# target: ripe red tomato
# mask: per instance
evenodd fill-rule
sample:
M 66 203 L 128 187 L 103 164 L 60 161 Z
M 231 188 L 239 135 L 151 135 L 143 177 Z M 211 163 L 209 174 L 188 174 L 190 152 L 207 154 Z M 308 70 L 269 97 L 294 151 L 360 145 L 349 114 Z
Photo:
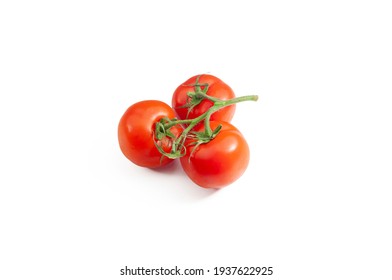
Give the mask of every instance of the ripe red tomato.
M 167 157 L 163 157 L 155 145 L 154 142 L 155 123 L 159 121 L 162 117 L 167 117 L 171 119 L 175 117 L 175 113 L 171 107 L 165 103 L 157 100 L 146 100 L 134 104 L 127 109 L 120 121 L 118 127 L 118 139 L 121 151 L 128 159 L 137 165 L 144 167 L 154 168 L 166 165 L 173 160 Z M 165 152 L 171 151 L 172 139 L 166 136 L 157 142 Z M 173 126 L 170 130 L 175 137 L 181 134 L 182 130 L 180 126 Z
M 222 122 L 211 121 L 210 124 L 213 131 L 221 122 L 222 127 L 216 137 L 209 142 L 198 146 L 190 145 L 192 140 L 187 140 L 187 154 L 180 159 L 182 167 L 191 180 L 200 186 L 206 188 L 220 188 L 229 185 L 238 179 L 245 171 L 249 162 L 249 148 L 245 139 L 238 129 L 231 124 L 226 122 Z M 197 132 L 204 131 L 204 124 L 196 129 Z
M 173 94 L 172 99 L 172 106 L 176 113 L 179 119 L 192 119 L 197 117 L 206 112 L 214 103 L 210 100 L 205 99 L 188 111 L 189 107 L 185 107 L 189 101 L 188 92 L 195 92 L 195 84 L 197 82 L 202 90 L 206 90 L 206 84 L 208 84 L 208 89 L 205 93 L 209 96 L 225 100 L 231 99 L 235 97 L 233 90 L 228 85 L 218 78 L 212 75 L 206 74 L 198 75 L 192 77 L 179 86 L 178 87 Z M 210 120 L 218 120 L 230 122 L 233 117 L 235 110 L 235 104 L 227 106 L 212 114 Z

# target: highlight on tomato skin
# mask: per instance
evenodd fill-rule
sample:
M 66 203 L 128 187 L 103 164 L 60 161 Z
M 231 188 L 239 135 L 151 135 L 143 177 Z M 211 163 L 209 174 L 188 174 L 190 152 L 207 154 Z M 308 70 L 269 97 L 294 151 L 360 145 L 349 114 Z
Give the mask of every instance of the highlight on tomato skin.
M 197 105 L 193 104 L 189 104 L 190 100 L 189 96 L 189 92 L 195 92 L 196 88 L 195 85 L 200 85 L 198 89 L 205 90 L 205 93 L 209 96 L 223 100 L 227 100 L 235 98 L 235 94 L 230 86 L 217 77 L 209 74 L 199 74 L 201 75 L 196 75 L 190 78 L 177 87 L 172 96 L 172 106 L 175 111 L 178 118 L 181 119 L 192 119 L 201 115 L 213 106 L 213 102 L 207 99 L 196 101 Z M 224 108 L 214 113 L 213 113 L 210 120 L 213 120 L 230 122 L 234 116 L 236 105 L 234 104 Z
M 191 139 L 186 143 L 187 151 L 186 155 L 180 159 L 181 165 L 188 176 L 193 182 L 202 187 L 207 188 L 221 188 L 230 185 L 241 177 L 247 168 L 249 162 L 250 154 L 249 147 L 245 139 L 239 130 L 231 124 L 226 122 L 222 122 L 210 121 L 211 129 L 216 129 L 221 124 L 222 128 L 215 138 L 207 143 L 194 146 Z M 204 131 L 204 125 L 197 128 L 197 131 Z
M 120 148 L 125 157 L 135 164 L 142 167 L 155 168 L 162 167 L 172 162 L 173 160 L 163 156 L 157 148 L 155 144 L 156 139 L 154 139 L 155 123 L 161 119 L 166 117 L 171 119 L 175 117 L 175 113 L 169 105 L 159 100 L 145 100 L 136 103 L 129 107 L 122 116 L 118 125 L 118 140 Z M 172 139 L 165 137 L 157 142 L 165 152 L 169 152 L 171 148 Z M 181 126 L 177 125 L 169 129 L 176 138 L 181 134 L 182 130 Z

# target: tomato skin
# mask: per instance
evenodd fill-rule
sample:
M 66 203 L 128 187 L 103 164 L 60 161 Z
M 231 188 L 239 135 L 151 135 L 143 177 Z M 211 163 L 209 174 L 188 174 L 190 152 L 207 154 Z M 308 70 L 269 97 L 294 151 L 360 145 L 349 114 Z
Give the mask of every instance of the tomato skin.
M 208 90 L 206 94 L 210 96 L 224 100 L 235 98 L 235 95 L 232 89 L 228 85 L 218 78 L 212 75 L 206 74 L 197 75 L 190 78 L 178 87 L 174 92 L 172 98 L 172 106 L 175 111 L 178 118 L 181 119 L 192 119 L 197 117 L 204 113 L 213 105 L 212 101 L 205 99 L 197 105 L 188 113 L 188 108 L 182 107 L 187 104 L 189 98 L 187 93 L 195 90 L 193 85 L 196 83 L 196 79 L 200 76 L 198 83 L 203 84 L 208 83 L 209 85 Z M 232 120 L 235 112 L 235 103 L 218 111 L 213 114 L 212 115 L 210 120 L 217 120 L 229 122 Z M 202 85 L 201 89 L 205 89 Z
M 165 166 L 174 160 L 165 157 L 162 158 L 162 155 L 156 147 L 154 141 L 155 123 L 159 121 L 162 117 L 167 117 L 171 119 L 175 117 L 175 113 L 171 107 L 165 103 L 157 100 L 146 100 L 135 103 L 127 109 L 121 118 L 118 127 L 118 139 L 120 148 L 123 154 L 131 161 L 135 164 L 143 167 L 154 168 Z M 169 152 L 171 148 L 171 139 L 164 137 L 160 142 L 164 151 Z M 182 130 L 181 126 L 173 126 L 170 130 L 176 137 L 181 134 Z
M 187 152 L 185 156 L 180 159 L 181 164 L 185 172 L 193 182 L 202 187 L 207 188 L 222 188 L 232 183 L 242 176 L 248 166 L 250 154 L 248 145 L 245 139 L 239 130 L 231 124 L 226 122 L 222 122 L 211 121 L 210 124 L 213 131 L 221 122 L 222 126 L 222 128 L 218 135 L 209 142 L 198 146 L 190 145 L 190 139 L 187 143 Z M 204 131 L 204 124 L 197 129 L 197 131 Z

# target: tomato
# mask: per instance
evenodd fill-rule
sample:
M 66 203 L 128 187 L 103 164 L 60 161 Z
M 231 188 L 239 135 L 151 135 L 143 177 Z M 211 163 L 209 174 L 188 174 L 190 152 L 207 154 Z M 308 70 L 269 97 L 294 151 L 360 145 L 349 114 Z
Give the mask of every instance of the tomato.
M 222 123 L 221 131 L 208 143 L 197 145 L 192 145 L 192 139 L 187 140 L 187 154 L 180 159 L 181 164 L 185 172 L 190 178 L 194 182 L 198 185 L 205 188 L 220 188 L 229 185 L 238 179 L 245 171 L 249 162 L 249 148 L 245 139 L 238 129 L 231 124 L 226 122 L 221 122 L 211 121 L 210 124 L 212 131 Z M 204 124 L 197 128 L 196 132 L 204 131 Z
M 208 84 L 206 95 L 224 100 L 231 99 L 235 97 L 233 90 L 228 85 L 218 78 L 212 75 L 207 74 L 197 75 L 192 77 L 179 86 L 177 88 L 174 92 L 172 98 L 172 105 L 179 119 L 192 119 L 197 117 L 206 112 L 213 105 L 213 101 L 206 99 L 203 100 L 192 108 L 186 107 L 190 100 L 188 93 L 191 92 L 195 92 L 195 84 L 198 83 L 202 91 L 206 89 L 206 84 Z M 219 120 L 229 122 L 232 120 L 235 110 L 235 104 L 227 106 L 212 114 L 210 120 Z
M 155 130 L 155 123 L 159 121 L 162 117 L 167 117 L 171 119 L 175 117 L 175 113 L 171 107 L 165 103 L 157 100 L 146 100 L 134 104 L 127 109 L 120 120 L 118 127 L 118 139 L 121 151 L 127 158 L 135 164 L 143 167 L 156 168 L 166 165 L 172 161 L 172 159 L 162 155 L 155 145 L 156 140 L 165 152 L 169 152 L 171 149 L 172 139 L 166 136 L 164 136 L 161 140 L 157 141 L 154 136 Z M 182 130 L 180 126 L 173 126 L 170 130 L 175 137 L 181 134 Z

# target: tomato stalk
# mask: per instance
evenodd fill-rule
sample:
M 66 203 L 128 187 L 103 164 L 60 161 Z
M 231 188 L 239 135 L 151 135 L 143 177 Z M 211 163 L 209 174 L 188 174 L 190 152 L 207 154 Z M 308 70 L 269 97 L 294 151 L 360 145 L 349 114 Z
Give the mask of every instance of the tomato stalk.
M 258 101 L 258 95 L 250 95 L 233 98 L 234 99 L 224 100 L 209 96 L 206 94 L 208 87 L 208 83 L 203 90 L 202 90 L 199 84 L 195 84 L 195 92 L 189 92 L 189 97 L 197 99 L 197 104 L 201 102 L 202 100 L 207 99 L 213 102 L 213 105 L 205 112 L 196 118 L 183 120 L 173 119 L 162 119 L 156 123 L 155 139 L 160 139 L 164 136 L 174 138 L 170 134 L 170 128 L 177 125 L 186 125 L 186 127 L 181 134 L 177 138 L 173 139 L 171 152 L 167 154 L 157 143 L 156 145 L 158 149 L 163 155 L 173 159 L 184 156 L 186 152 L 184 143 L 188 137 L 196 138 L 195 144 L 198 145 L 209 142 L 219 133 L 221 126 L 219 126 L 214 130 L 211 129 L 210 120 L 212 114 L 225 107 L 238 103 L 246 101 Z M 205 129 L 204 132 L 193 133 L 192 129 L 204 120 L 204 125 Z M 191 100 L 190 109 L 194 106 Z

